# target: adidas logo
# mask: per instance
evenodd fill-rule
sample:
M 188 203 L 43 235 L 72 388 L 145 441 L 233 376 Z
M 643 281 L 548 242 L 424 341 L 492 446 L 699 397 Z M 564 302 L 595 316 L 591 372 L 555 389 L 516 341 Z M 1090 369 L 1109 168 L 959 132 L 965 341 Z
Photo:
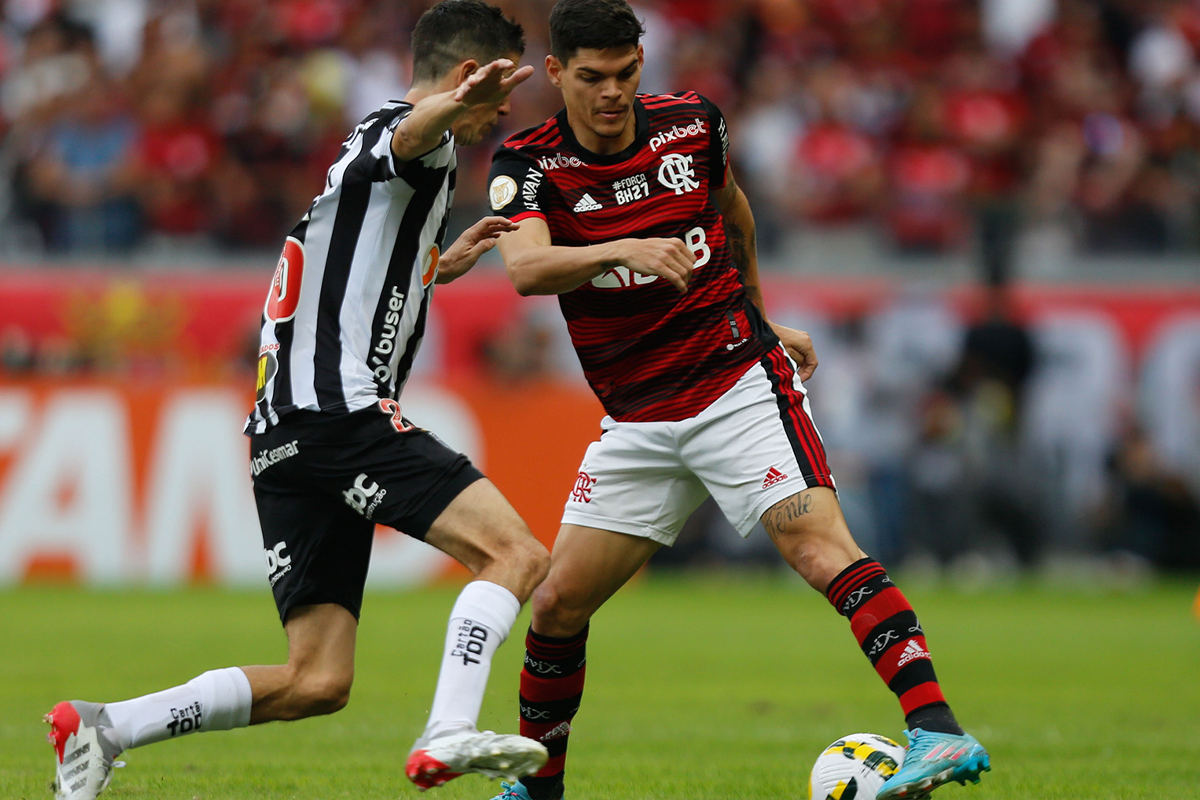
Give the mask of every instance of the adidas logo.
M 911 639 L 907 644 L 898 661 L 898 667 L 902 667 L 913 660 L 931 658 L 930 653 L 923 648 L 915 639 Z
M 585 193 L 573 209 L 575 213 L 580 213 L 602 209 L 602 205 L 589 195 L 591 194 Z
M 788 476 L 772 466 L 766 475 L 761 488 L 768 488 L 788 478 Z

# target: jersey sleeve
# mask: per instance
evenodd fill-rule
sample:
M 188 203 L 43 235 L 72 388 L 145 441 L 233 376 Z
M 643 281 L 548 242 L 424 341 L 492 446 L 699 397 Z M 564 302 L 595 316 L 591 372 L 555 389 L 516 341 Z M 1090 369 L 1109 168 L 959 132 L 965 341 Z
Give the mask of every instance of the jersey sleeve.
M 503 147 L 494 154 L 488 180 L 488 199 L 492 212 L 516 221 L 533 216 L 545 219 L 548 199 L 548 190 L 544 172 L 539 168 L 531 157 L 511 148 Z
M 726 184 L 726 177 L 729 160 L 729 142 L 728 133 L 724 116 L 717 106 L 702 95 L 700 99 L 707 115 L 710 125 L 710 143 L 709 152 L 710 174 L 709 183 L 711 189 L 722 189 Z

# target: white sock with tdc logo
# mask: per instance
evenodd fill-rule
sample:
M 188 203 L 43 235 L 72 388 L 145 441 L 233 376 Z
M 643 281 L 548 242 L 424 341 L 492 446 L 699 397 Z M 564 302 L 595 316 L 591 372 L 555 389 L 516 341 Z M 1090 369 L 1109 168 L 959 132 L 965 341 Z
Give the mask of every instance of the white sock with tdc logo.
M 101 724 L 110 724 L 122 750 L 160 741 L 195 732 L 232 729 L 249 726 L 253 693 L 248 678 L 240 668 L 232 667 L 205 672 L 185 684 L 130 700 L 106 704 L 101 714 Z
M 441 669 L 427 727 L 422 739 L 427 741 L 440 735 L 475 726 L 480 711 L 494 653 L 510 632 L 520 610 L 520 602 L 508 589 L 487 581 L 474 581 L 464 588 L 451 612 Z

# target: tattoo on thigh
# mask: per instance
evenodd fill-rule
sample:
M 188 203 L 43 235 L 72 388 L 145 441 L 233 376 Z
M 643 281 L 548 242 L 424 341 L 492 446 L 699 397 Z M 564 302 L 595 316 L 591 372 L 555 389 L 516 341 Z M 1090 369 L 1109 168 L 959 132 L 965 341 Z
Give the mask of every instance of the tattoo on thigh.
M 764 526 L 769 533 L 783 532 L 787 528 L 788 524 L 813 511 L 814 503 L 814 497 L 810 492 L 794 495 L 773 506 L 765 513 L 763 518 Z

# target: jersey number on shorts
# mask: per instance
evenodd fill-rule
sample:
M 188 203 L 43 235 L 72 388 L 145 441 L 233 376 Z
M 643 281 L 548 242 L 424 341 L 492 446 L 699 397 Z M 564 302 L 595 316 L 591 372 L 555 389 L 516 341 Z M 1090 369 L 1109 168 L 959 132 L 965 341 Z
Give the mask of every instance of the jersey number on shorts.
M 381 399 L 378 404 L 382 412 L 391 415 L 391 423 L 394 429 L 399 433 L 407 432 L 415 429 L 415 427 L 406 422 L 403 418 L 400 404 L 395 399 Z

